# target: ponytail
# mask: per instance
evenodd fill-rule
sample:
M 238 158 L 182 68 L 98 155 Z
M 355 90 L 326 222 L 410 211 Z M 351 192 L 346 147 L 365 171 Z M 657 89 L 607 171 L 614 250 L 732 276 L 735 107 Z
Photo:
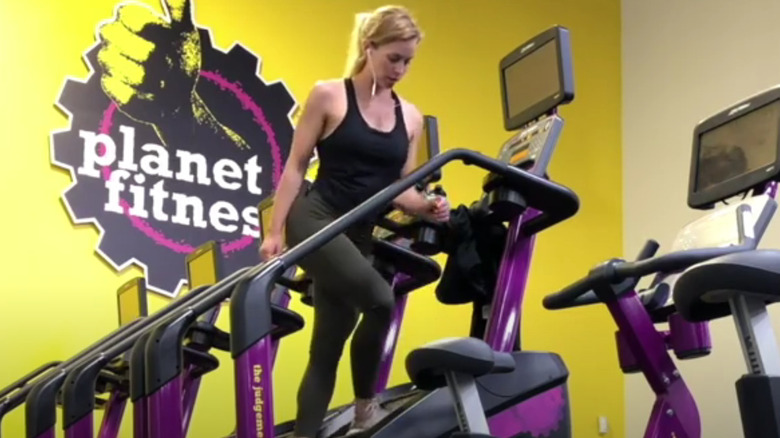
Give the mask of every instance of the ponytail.
M 356 14 L 347 55 L 347 60 L 344 73 L 345 77 L 350 77 L 355 75 L 365 66 L 366 60 L 366 54 L 363 46 L 365 37 L 364 32 L 366 23 L 372 15 L 371 13 L 360 13 Z

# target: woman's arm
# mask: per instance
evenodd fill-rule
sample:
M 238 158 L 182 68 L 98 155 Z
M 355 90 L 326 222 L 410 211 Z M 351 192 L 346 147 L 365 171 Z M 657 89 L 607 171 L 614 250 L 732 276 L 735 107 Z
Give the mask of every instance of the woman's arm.
M 326 119 L 326 107 L 328 103 L 329 95 L 327 84 L 316 84 L 310 93 L 304 105 L 301 116 L 294 132 L 291 149 L 276 192 L 274 196 L 273 209 L 269 234 L 281 237 L 288 213 L 295 198 L 298 194 L 306 172 L 315 146 L 323 131 Z
M 423 116 L 414 106 L 410 105 L 409 106 L 413 120 L 412 136 L 408 150 L 408 154 L 407 159 L 402 171 L 402 177 L 409 175 L 418 165 L 417 160 L 418 154 L 419 140 L 423 134 Z M 395 207 L 409 214 L 419 215 L 431 209 L 431 202 L 413 187 L 396 197 L 393 203 Z

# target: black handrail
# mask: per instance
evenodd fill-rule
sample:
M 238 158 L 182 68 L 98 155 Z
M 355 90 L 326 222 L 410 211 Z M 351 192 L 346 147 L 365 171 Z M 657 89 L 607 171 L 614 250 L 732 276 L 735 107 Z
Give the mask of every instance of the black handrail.
M 642 258 L 642 254 L 636 261 L 631 262 L 615 259 L 604 263 L 591 270 L 587 276 L 571 284 L 558 292 L 545 296 L 543 300 L 544 307 L 551 310 L 596 303 L 605 301 L 595 291 L 598 287 L 603 286 L 615 285 L 625 281 L 635 281 L 647 275 L 661 273 L 672 273 L 680 271 L 698 263 L 728 254 L 751 250 L 755 245 L 751 242 L 744 242 L 738 245 L 722 247 L 683 250 L 650 258 Z
M 284 270 L 296 265 L 301 259 L 348 229 L 364 217 L 390 203 L 399 195 L 429 174 L 451 161 L 460 160 L 468 165 L 475 165 L 504 177 L 506 184 L 523 195 L 528 207 L 542 212 L 542 219 L 536 222 L 538 229 L 551 226 L 575 214 L 579 206 L 578 198 L 572 191 L 555 183 L 476 152 L 462 149 L 455 149 L 436 156 L 406 177 L 387 187 L 299 244 L 254 270 L 253 277 L 242 279 L 236 287 L 230 301 L 231 321 L 231 355 L 235 358 L 242 354 L 271 332 L 271 314 L 270 293 L 272 286 Z M 204 297 L 203 301 L 192 306 L 196 312 L 213 305 L 213 300 L 222 298 Z
M 459 160 L 468 165 L 474 165 L 503 176 L 511 186 L 522 192 L 528 204 L 543 212 L 542 216 L 547 228 L 574 215 L 579 207 L 579 200 L 575 193 L 565 187 L 474 151 L 463 149 L 453 149 L 440 154 L 430 160 L 412 172 L 406 177 L 387 187 L 329 225 L 279 256 L 284 266 L 289 267 L 297 264 L 303 257 L 345 231 L 368 214 L 384 205 L 391 203 L 394 199 L 417 182 L 449 162 Z M 543 205 L 548 208 L 536 208 Z
M 544 213 L 551 226 L 574 215 L 579 207 L 579 199 L 573 191 L 561 185 L 519 169 L 475 151 L 464 149 L 452 149 L 436 156 L 410 173 L 409 175 L 390 185 L 302 242 L 271 260 L 236 272 L 227 277 L 186 302 L 175 302 L 158 312 L 144 319 L 124 338 L 103 352 L 106 357 L 115 357 L 130 348 L 139 335 L 165 318 L 177 319 L 180 315 L 173 313 L 178 310 L 191 311 L 197 314 L 204 313 L 229 297 L 232 290 L 241 280 L 258 276 L 264 272 L 282 272 L 289 267 L 297 265 L 302 258 L 325 244 L 382 206 L 390 203 L 406 190 L 451 161 L 459 160 L 468 165 L 474 165 L 503 176 L 514 187 L 522 191 L 528 205 Z M 279 261 L 283 266 L 282 271 L 277 271 Z
M 0 390 L 0 399 L 4 398 L 16 390 L 22 388 L 32 380 L 44 373 L 44 372 L 61 364 L 61 361 L 52 361 L 37 368 L 4 388 Z

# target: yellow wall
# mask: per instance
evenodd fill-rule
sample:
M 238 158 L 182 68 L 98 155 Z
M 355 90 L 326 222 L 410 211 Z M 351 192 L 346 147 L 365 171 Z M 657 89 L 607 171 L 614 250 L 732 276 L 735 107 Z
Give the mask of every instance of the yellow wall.
M 612 423 L 611 437 L 623 436 L 623 380 L 618 371 L 613 341 L 613 324 L 605 310 L 598 307 L 553 313 L 541 309 L 541 297 L 579 276 L 595 261 L 621 253 L 620 54 L 620 5 L 618 0 L 564 1 L 489 1 L 408 1 L 426 32 L 426 39 L 400 92 L 427 113 L 438 116 L 443 148 L 468 147 L 493 155 L 507 135 L 501 126 L 496 66 L 500 57 L 523 40 L 555 23 L 572 29 L 577 89 L 576 102 L 562 112 L 568 123 L 552 166 L 552 176 L 577 191 L 583 203 L 578 217 L 541 235 L 523 316 L 524 347 L 559 351 L 570 365 L 575 437 L 596 437 L 596 416 L 607 415 Z M 2 260 L 3 286 L 0 298 L 0 386 L 52 358 L 66 358 L 116 326 L 114 289 L 139 271 L 132 269 L 117 275 L 95 254 L 97 232 L 89 226 L 72 226 L 58 196 L 70 182 L 68 175 L 49 166 L 49 132 L 65 126 L 66 120 L 53 106 L 65 76 L 83 77 L 87 73 L 80 54 L 93 44 L 96 24 L 114 14 L 114 1 L 1 2 L 2 100 L 3 146 L 0 150 L 0 199 L 6 232 Z M 216 45 L 225 48 L 237 39 L 262 56 L 265 79 L 283 79 L 300 102 L 316 79 L 340 75 L 353 13 L 381 3 L 355 0 L 293 2 L 198 0 L 195 5 L 196 22 L 212 28 Z M 413 294 L 400 338 L 398 358 L 422 343 L 446 336 L 467 334 L 468 306 L 445 307 L 437 303 L 430 289 Z M 233 425 L 231 378 L 228 355 L 220 355 L 223 367 L 206 380 L 197 410 L 193 437 L 210 437 L 229 432 Z M 304 367 L 310 327 L 284 341 L 275 373 L 277 415 L 281 421 L 293 416 L 295 391 Z M 470 202 L 479 194 L 482 171 L 454 164 L 444 170 L 444 183 L 453 203 Z M 343 364 L 334 403 L 347 402 L 350 392 L 347 362 Z M 23 416 L 19 409 L 5 421 L 4 433 L 21 437 Z M 406 379 L 401 363 L 394 369 L 391 384 Z M 164 300 L 156 296 L 149 301 L 152 310 L 164 305 Z M 293 308 L 309 319 L 310 312 L 296 301 Z

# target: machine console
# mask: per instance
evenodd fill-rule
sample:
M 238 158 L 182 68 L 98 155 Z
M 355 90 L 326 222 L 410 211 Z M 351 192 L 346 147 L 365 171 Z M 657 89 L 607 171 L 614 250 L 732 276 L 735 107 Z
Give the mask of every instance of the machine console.
M 694 130 L 688 193 L 688 206 L 702 210 L 713 209 L 709 213 L 685 225 L 678 233 L 669 252 L 743 245 L 747 249 L 757 248 L 777 208 L 775 197 L 780 165 L 780 87 L 775 87 L 737 103 L 700 122 Z M 660 283 L 670 291 L 680 273 L 665 273 Z M 714 209 L 717 202 L 724 202 L 724 206 Z M 672 297 L 669 293 L 667 303 L 672 303 Z M 734 198 L 741 193 L 742 198 Z
M 717 203 L 739 194 L 753 191 L 759 196 L 768 183 L 777 181 L 780 174 L 780 87 L 775 87 L 737 103 L 700 122 L 694 130 L 688 196 L 688 206 L 697 209 L 711 209 Z
M 769 195 L 763 194 L 734 204 L 730 204 L 696 220 L 688 224 L 679 231 L 671 247 L 672 252 L 694 249 L 713 248 L 740 245 L 752 240 L 758 241 L 762 237 L 777 206 L 776 202 Z
M 514 135 L 502 146 L 499 155 L 499 160 L 541 176 L 545 175 L 553 153 L 563 128 L 563 120 L 556 115 L 545 117 Z
M 560 106 L 571 102 L 574 97 L 574 86 L 570 38 L 568 29 L 560 26 L 554 26 L 523 43 L 501 59 L 499 66 L 501 98 L 504 126 L 507 131 L 514 131 L 525 127 L 542 116 L 553 112 Z
M 737 103 L 700 122 L 694 130 L 691 164 L 689 180 L 688 205 L 697 209 L 712 209 L 718 201 L 727 204 L 686 225 L 678 234 L 672 247 L 673 251 L 737 245 L 744 243 L 748 239 L 754 239 L 757 246 L 776 208 L 774 183 L 778 180 L 780 170 L 780 87 L 775 87 Z M 742 192 L 742 199 L 729 199 Z
M 572 101 L 574 97 L 574 89 L 569 32 L 566 28 L 555 26 L 537 35 L 516 48 L 502 59 L 499 64 L 503 116 L 505 129 L 509 131 L 519 130 L 501 146 L 498 158 L 504 162 L 541 176 L 545 175 L 556 144 L 563 128 L 563 119 L 557 115 L 557 108 Z

